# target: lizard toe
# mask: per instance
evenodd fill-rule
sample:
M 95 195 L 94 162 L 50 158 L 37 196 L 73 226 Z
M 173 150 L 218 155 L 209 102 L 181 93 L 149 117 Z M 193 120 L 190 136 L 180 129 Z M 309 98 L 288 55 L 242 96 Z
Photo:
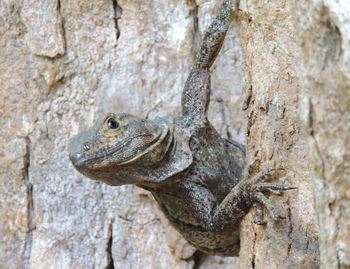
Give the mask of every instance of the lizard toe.
M 264 221 L 263 216 L 263 212 L 262 207 L 260 203 L 255 203 L 253 206 L 255 210 L 255 213 L 253 217 L 253 223 L 255 223 L 257 225 L 262 225 L 266 224 L 266 221 Z
M 286 217 L 281 216 L 275 209 L 273 205 L 269 199 L 264 195 L 260 192 L 258 192 L 254 194 L 256 201 L 265 207 L 268 211 L 272 218 L 276 220 L 280 219 L 284 219 Z

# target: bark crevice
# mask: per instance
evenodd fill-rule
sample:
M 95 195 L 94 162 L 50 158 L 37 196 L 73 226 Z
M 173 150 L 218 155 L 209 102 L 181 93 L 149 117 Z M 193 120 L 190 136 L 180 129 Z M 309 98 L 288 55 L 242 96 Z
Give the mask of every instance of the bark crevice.
M 118 40 L 120 36 L 119 20 L 121 19 L 122 13 L 123 11 L 119 4 L 117 0 L 111 0 L 113 1 L 114 19 L 114 25 L 116 32 L 116 40 Z
M 113 223 L 112 221 L 109 225 L 108 230 L 109 228 L 109 236 L 107 246 L 107 250 L 106 248 L 107 254 L 108 264 L 106 268 L 109 269 L 114 269 L 114 263 L 112 251 L 113 239 L 113 231 L 112 233 L 113 227 Z
M 193 259 L 194 264 L 192 268 L 193 269 L 199 269 L 200 267 L 203 263 L 203 262 L 207 256 L 206 254 L 202 252 L 197 250 L 193 255 L 191 258 Z
M 62 15 L 61 10 L 61 0 L 57 0 L 57 10 L 58 14 L 60 17 L 62 21 L 61 20 L 61 25 L 62 35 L 64 50 L 65 53 L 67 50 L 66 34 L 65 29 L 65 19 Z M 57 57 L 60 57 L 64 55 L 58 54 Z
M 290 251 L 292 247 L 292 240 L 293 226 L 291 214 L 291 210 L 292 209 L 288 208 L 288 221 L 289 225 L 288 238 L 289 239 L 287 251 L 287 257 L 289 257 Z
M 195 48 L 196 52 L 200 45 L 201 39 L 199 27 L 199 7 L 195 0 L 189 0 L 188 4 L 191 5 L 191 14 L 193 18 L 193 34 L 194 50 Z
M 255 269 L 255 260 L 256 256 L 255 253 L 256 253 L 255 248 L 256 250 L 256 245 L 257 233 L 254 233 L 254 238 L 252 242 L 252 247 L 254 250 L 252 255 L 251 264 L 252 269 Z
M 26 139 L 26 153 L 24 157 L 24 169 L 23 167 L 22 177 L 26 185 L 27 207 L 27 229 L 26 236 L 24 244 L 23 261 L 24 267 L 25 269 L 29 268 L 30 263 L 30 259 L 32 244 L 33 236 L 33 232 L 35 229 L 35 227 L 33 215 L 34 211 L 33 204 L 33 185 L 30 183 L 29 178 L 30 155 L 30 141 L 28 137 Z
M 314 134 L 313 119 L 312 115 L 313 111 L 313 107 L 311 101 L 310 102 L 309 120 L 310 128 L 310 135 L 313 140 L 317 155 L 320 160 L 321 164 L 321 173 L 323 180 L 325 177 L 325 162 L 323 157 L 322 156 L 318 142 Z

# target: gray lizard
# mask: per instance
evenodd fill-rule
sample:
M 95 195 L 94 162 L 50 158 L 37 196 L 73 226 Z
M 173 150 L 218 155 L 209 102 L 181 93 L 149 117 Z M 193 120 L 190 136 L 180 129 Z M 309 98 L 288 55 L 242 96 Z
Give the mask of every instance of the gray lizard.
M 268 209 L 273 218 L 280 218 L 265 193 L 267 191 L 274 193 L 293 188 L 283 185 L 266 182 L 266 179 L 273 177 L 278 169 L 271 169 L 251 177 L 245 168 L 245 148 L 238 143 L 222 138 L 206 118 L 210 94 L 210 68 L 219 52 L 235 11 L 238 9 L 238 4 L 233 5 L 230 0 L 225 0 L 218 14 L 205 34 L 200 48 L 182 93 L 182 116 L 173 118 L 156 118 L 152 120 L 140 118 L 124 113 L 110 113 L 99 119 L 91 129 L 82 132 L 70 139 L 68 147 L 70 159 L 77 170 L 87 177 L 115 186 L 126 184 L 134 184 L 151 192 L 158 204 L 173 226 L 193 245 L 200 250 L 213 255 L 236 256 L 240 247 L 239 226 L 242 219 L 252 207 L 256 208 L 255 223 L 262 224 L 262 206 Z

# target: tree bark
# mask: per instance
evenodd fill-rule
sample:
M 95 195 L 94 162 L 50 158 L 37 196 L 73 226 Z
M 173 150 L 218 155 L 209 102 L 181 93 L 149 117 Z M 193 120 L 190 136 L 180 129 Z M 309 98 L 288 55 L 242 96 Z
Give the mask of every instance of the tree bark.
M 299 187 L 297 191 L 290 191 L 283 197 L 280 212 L 285 213 L 286 219 L 274 224 L 269 216 L 266 227 L 257 227 L 251 224 L 251 216 L 247 217 L 242 227 L 242 244 L 240 264 L 241 268 L 349 268 L 350 248 L 349 223 L 349 146 L 350 132 L 349 117 L 350 113 L 349 74 L 349 44 L 350 6 L 344 2 L 328 1 L 253 1 L 241 1 L 242 21 L 241 35 L 243 67 L 243 87 L 247 93 L 251 89 L 252 95 L 248 112 L 247 145 L 248 161 L 256 160 L 258 164 L 256 169 L 263 170 L 269 167 L 282 167 L 286 169 L 286 177 L 279 180 Z
M 253 172 L 263 171 L 269 168 L 284 168 L 278 180 L 282 183 L 298 187 L 298 190 L 291 190 L 285 193 L 281 197 L 271 196 L 272 201 L 284 219 L 274 221 L 266 211 L 264 215 L 267 224 L 261 227 L 253 224 L 251 215 L 247 216 L 242 225 L 241 235 L 240 268 L 319 268 L 318 229 L 313 200 L 313 186 L 310 173 L 310 166 L 304 132 L 299 123 L 297 111 L 299 101 L 301 80 L 297 74 L 297 64 L 301 59 L 301 52 L 295 38 L 296 30 L 293 25 L 289 2 L 283 1 L 241 1 L 241 39 L 243 66 L 242 70 L 243 84 L 249 104 L 246 103 L 248 120 L 247 133 L 247 159 L 250 163 L 254 161 Z
M 293 1 L 292 12 L 296 26 L 298 43 L 301 48 L 301 58 L 298 73 L 302 82 L 301 87 L 300 114 L 306 133 L 310 164 L 312 169 L 312 175 L 315 197 L 315 203 L 319 226 L 320 251 L 322 268 L 350 268 L 350 156 L 350 59 L 349 55 L 350 47 L 350 7 L 348 1 L 330 1 L 312 0 L 307 4 L 300 1 Z

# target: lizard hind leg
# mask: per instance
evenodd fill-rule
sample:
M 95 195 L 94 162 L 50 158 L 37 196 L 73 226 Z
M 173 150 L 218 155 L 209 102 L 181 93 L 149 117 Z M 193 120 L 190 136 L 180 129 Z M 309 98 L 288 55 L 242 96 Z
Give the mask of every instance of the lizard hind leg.
M 265 195 L 266 192 L 276 195 L 281 195 L 283 191 L 289 190 L 296 189 L 296 187 L 292 187 L 287 185 L 267 182 L 265 181 L 273 177 L 274 177 L 279 169 L 267 169 L 266 171 L 258 174 L 246 180 L 248 184 L 248 181 L 250 186 L 249 190 L 251 197 L 254 202 L 253 206 L 255 209 L 255 214 L 253 218 L 253 222 L 258 225 L 262 225 L 266 223 L 263 219 L 263 207 L 267 209 L 272 218 L 276 220 L 285 218 L 283 216 L 279 215 L 274 206 L 269 199 Z

